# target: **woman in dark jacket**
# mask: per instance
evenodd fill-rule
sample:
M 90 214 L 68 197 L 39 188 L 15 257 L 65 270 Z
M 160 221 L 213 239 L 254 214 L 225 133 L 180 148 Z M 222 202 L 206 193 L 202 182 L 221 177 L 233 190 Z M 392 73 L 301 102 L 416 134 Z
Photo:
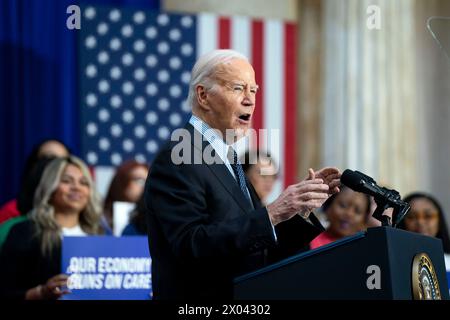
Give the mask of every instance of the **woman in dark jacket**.
M 50 299 L 56 299 L 67 293 L 67 275 L 61 273 L 61 245 L 63 236 L 82 236 L 100 234 L 102 231 L 100 227 L 101 207 L 87 166 L 78 158 L 71 156 L 67 158 L 59 158 L 52 160 L 46 167 L 34 197 L 34 207 L 30 214 L 30 219 L 15 225 L 11 230 L 0 254 L 0 296 L 4 298 L 35 300 Z

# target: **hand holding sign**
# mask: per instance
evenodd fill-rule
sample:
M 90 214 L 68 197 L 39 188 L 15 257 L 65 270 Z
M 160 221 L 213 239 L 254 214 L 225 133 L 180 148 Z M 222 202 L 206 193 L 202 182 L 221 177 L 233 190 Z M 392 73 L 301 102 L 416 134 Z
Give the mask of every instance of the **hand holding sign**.
M 43 299 L 50 300 L 57 299 L 66 294 L 70 293 L 70 292 L 67 288 L 67 282 L 68 276 L 64 274 L 59 274 L 49 279 L 46 283 L 46 284 L 41 286 L 41 294 L 43 298 Z
M 58 299 L 64 295 L 71 292 L 66 288 L 68 276 L 64 274 L 59 274 L 47 280 L 45 284 L 29 289 L 26 293 L 25 298 L 27 300 L 53 300 Z

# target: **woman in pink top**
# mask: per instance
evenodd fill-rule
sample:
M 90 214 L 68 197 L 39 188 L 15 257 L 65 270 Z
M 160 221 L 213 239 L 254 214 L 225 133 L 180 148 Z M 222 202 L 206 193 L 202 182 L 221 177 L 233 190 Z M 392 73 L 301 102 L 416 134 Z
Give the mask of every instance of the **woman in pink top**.
M 370 197 L 362 193 L 356 192 L 344 186 L 343 185 L 340 192 L 332 196 L 326 201 L 322 207 L 326 214 L 329 222 L 328 228 L 310 243 L 310 248 L 314 249 L 342 238 L 353 235 L 366 229 L 368 219 L 370 215 Z

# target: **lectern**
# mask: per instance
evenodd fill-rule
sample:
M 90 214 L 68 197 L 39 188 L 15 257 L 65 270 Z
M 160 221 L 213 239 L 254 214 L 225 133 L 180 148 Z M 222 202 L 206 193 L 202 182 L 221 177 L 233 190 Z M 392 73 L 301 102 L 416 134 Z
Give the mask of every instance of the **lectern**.
M 236 300 L 247 299 L 291 300 L 302 299 L 382 299 L 386 300 L 399 299 L 449 299 L 442 242 L 438 239 L 389 227 L 376 227 L 316 249 L 296 255 L 251 273 L 239 277 L 234 280 L 234 296 Z

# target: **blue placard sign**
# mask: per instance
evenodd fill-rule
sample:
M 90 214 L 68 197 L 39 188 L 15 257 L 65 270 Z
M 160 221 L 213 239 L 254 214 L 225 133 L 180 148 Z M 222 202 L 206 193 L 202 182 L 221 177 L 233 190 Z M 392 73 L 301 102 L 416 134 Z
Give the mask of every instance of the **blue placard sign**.
M 148 247 L 147 237 L 143 236 L 117 237 L 109 236 L 92 236 L 88 237 L 64 237 L 62 248 L 62 273 L 69 274 L 68 289 L 72 292 L 61 299 L 68 300 L 149 300 L 152 296 L 151 273 L 151 260 Z

